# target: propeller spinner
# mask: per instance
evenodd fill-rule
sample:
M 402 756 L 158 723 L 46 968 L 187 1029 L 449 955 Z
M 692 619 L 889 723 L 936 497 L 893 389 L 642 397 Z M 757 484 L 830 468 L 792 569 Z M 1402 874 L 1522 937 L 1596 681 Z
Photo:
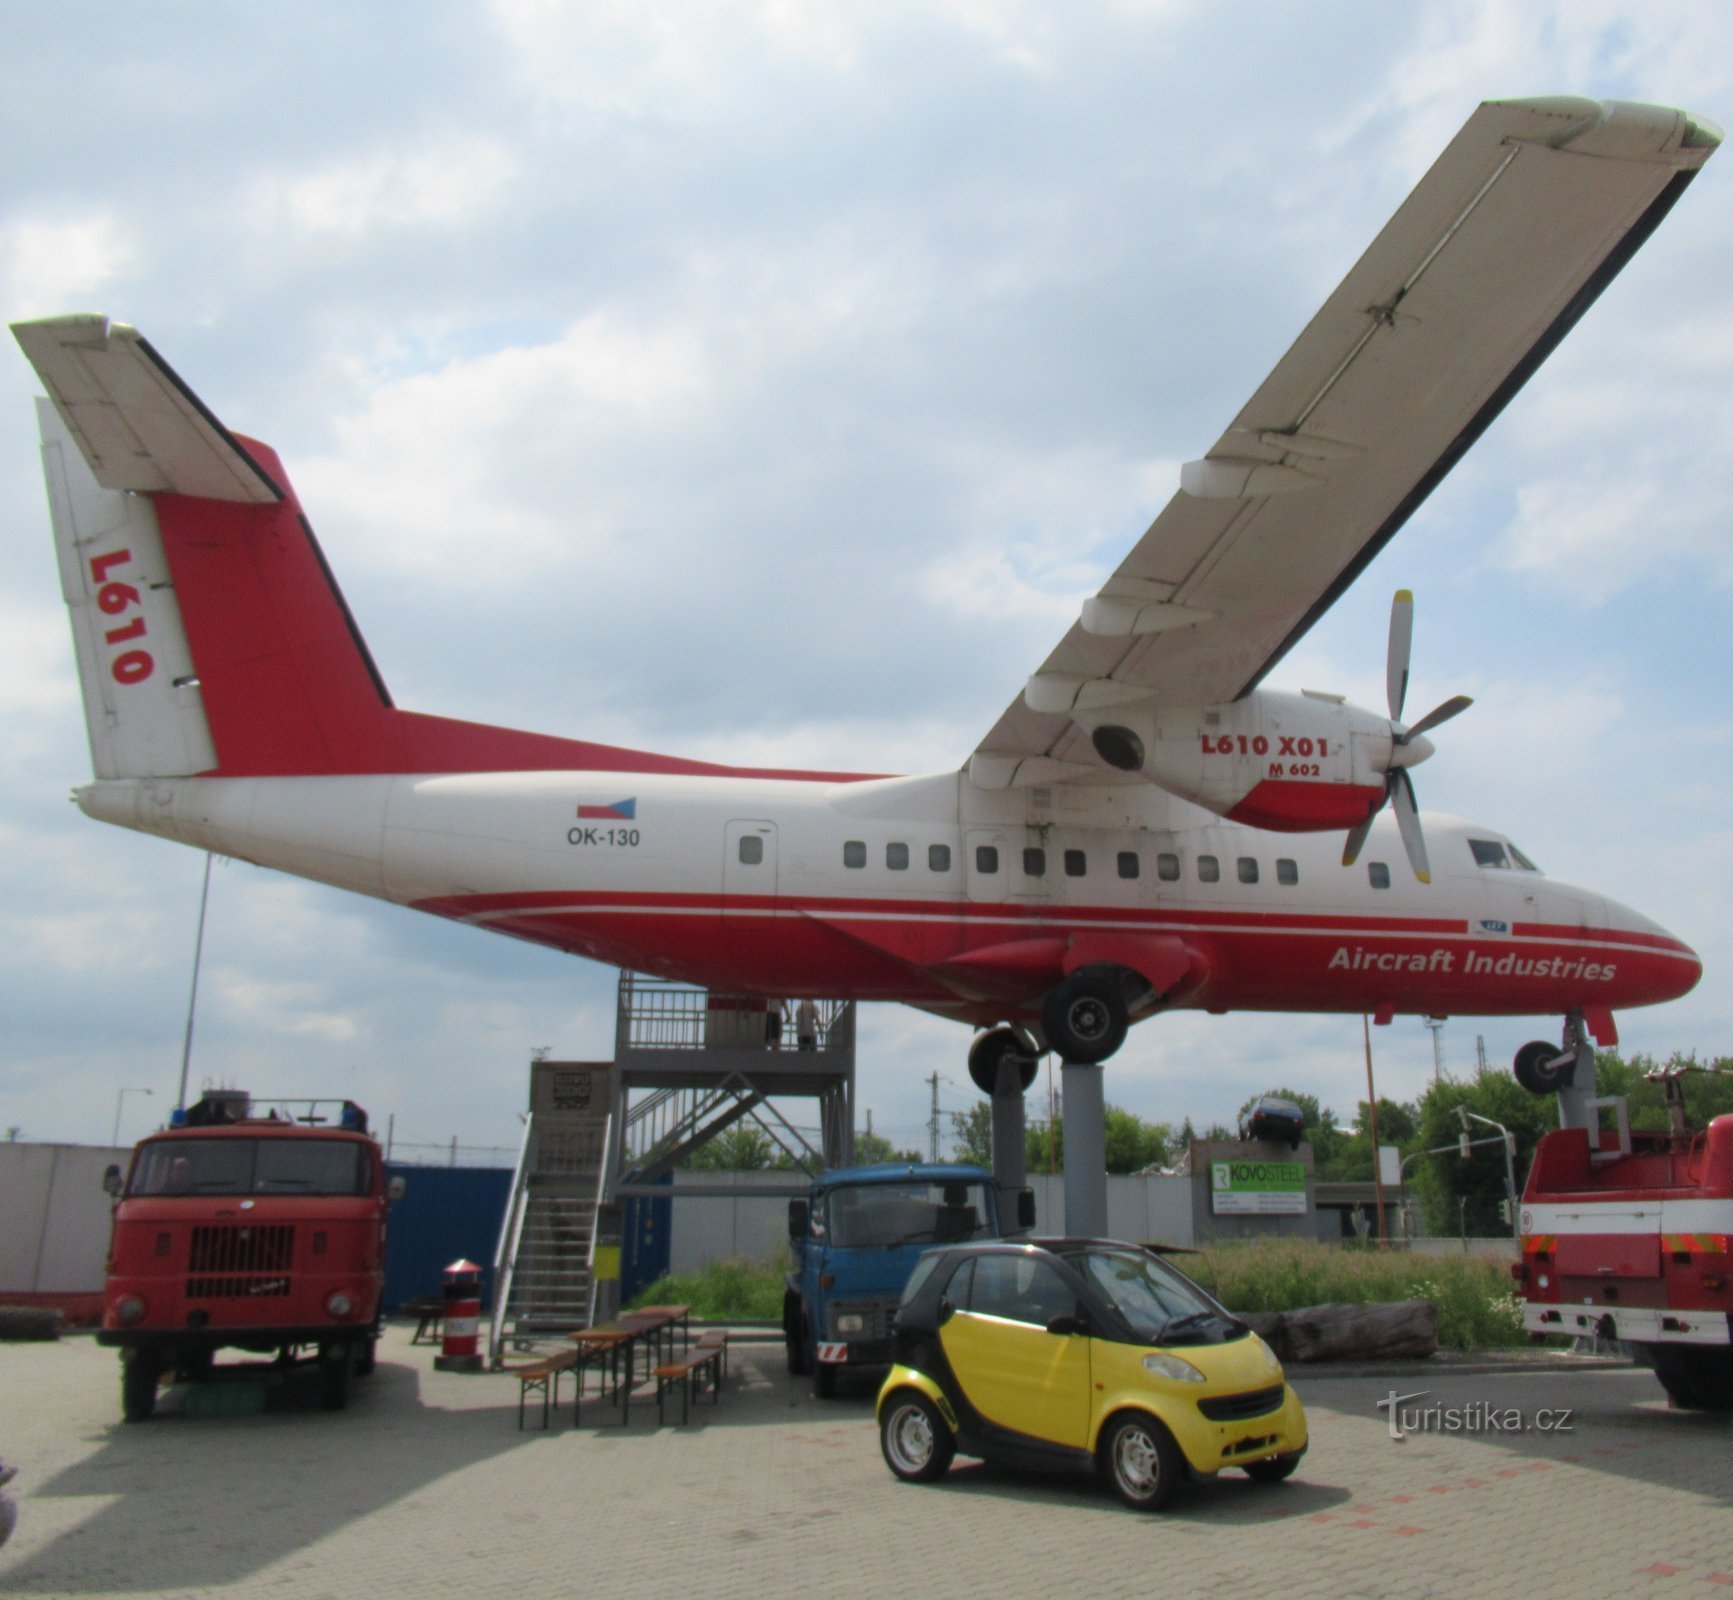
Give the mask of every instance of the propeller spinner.
M 1392 737 L 1391 755 L 1386 769 L 1384 799 L 1348 834 L 1343 855 L 1344 866 L 1354 865 L 1365 843 L 1375 818 L 1385 803 L 1393 807 L 1402 841 L 1417 879 L 1429 884 L 1430 873 L 1413 785 L 1407 769 L 1433 753 L 1434 746 L 1424 735 L 1469 708 L 1472 698 L 1460 695 L 1447 699 L 1410 727 L 1400 721 L 1409 681 L 1413 622 L 1413 595 L 1408 589 L 1397 591 L 1392 604 L 1387 661 L 1387 695 Z

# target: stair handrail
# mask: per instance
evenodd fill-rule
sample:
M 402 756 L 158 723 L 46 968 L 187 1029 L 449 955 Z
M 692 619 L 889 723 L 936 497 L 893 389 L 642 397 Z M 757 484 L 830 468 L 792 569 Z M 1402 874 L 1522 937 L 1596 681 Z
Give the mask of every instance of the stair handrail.
M 496 1370 L 502 1365 L 501 1355 L 506 1319 L 515 1276 L 516 1260 L 527 1210 L 526 1202 L 528 1170 L 534 1132 L 534 1116 L 532 1112 L 525 1117 L 523 1136 L 513 1176 L 511 1194 L 494 1255 L 494 1293 L 488 1345 L 489 1367 Z
M 615 1112 L 611 1109 L 604 1120 L 601 1144 L 603 1157 L 598 1164 L 597 1179 L 586 1260 L 587 1302 L 585 1313 L 585 1325 L 594 1326 L 597 1294 L 595 1263 L 602 1208 L 608 1187 L 609 1167 L 607 1155 Z

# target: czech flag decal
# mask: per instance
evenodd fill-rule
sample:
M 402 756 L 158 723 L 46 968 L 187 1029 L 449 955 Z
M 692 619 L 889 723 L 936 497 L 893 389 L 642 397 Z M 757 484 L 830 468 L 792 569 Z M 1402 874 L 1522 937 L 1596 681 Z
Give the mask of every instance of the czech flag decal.
M 577 817 L 581 820 L 617 820 L 626 821 L 635 820 L 636 798 L 632 797 L 612 804 L 580 804 L 577 808 Z

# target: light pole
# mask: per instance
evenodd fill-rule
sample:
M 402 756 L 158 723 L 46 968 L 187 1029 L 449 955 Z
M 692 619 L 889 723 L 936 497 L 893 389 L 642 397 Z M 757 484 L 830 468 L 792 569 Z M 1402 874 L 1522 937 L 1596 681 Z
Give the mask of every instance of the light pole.
M 111 1146 L 118 1147 L 119 1143 L 119 1135 L 125 1095 L 129 1093 L 139 1093 L 149 1096 L 153 1094 L 153 1090 L 147 1086 L 139 1088 L 122 1088 L 118 1091 L 113 1134 L 111 1138 Z

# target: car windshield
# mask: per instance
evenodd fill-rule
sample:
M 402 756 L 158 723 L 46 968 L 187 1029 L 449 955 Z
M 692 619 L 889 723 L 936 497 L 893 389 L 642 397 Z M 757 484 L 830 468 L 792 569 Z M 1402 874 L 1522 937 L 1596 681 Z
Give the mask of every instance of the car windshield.
M 991 1236 L 988 1221 L 992 1214 L 984 1183 L 958 1180 L 853 1185 L 833 1190 L 827 1197 L 825 1211 L 830 1243 L 837 1248 L 883 1248 L 915 1243 L 950 1243 Z
M 1068 1256 L 1094 1288 L 1120 1312 L 1138 1337 L 1151 1343 L 1174 1342 L 1202 1342 L 1220 1337 L 1225 1328 L 1240 1326 L 1197 1286 L 1154 1256 L 1130 1250 L 1090 1250 Z
M 353 1139 L 251 1138 L 168 1138 L 140 1147 L 127 1192 L 131 1195 L 165 1196 L 239 1194 L 364 1195 L 369 1193 L 371 1177 L 366 1145 Z

